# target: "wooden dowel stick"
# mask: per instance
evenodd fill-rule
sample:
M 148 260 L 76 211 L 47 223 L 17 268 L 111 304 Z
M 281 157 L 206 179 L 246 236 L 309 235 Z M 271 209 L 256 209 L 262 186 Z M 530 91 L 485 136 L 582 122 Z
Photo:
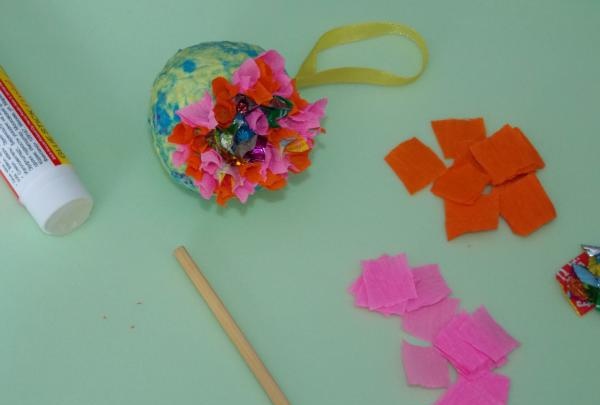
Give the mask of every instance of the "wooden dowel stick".
M 220 299 L 185 248 L 182 245 L 174 250 L 174 255 L 194 285 L 205 301 L 232 342 L 236 347 L 250 369 L 274 405 L 290 405 L 287 399 L 270 373 L 259 357 Z

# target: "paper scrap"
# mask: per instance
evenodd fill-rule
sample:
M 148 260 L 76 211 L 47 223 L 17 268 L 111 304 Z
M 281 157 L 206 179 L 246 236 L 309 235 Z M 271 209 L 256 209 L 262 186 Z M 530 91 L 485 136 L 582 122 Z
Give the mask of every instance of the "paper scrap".
M 472 145 L 470 149 L 476 159 L 491 177 L 492 184 L 496 185 L 501 184 L 516 177 L 521 174 L 529 173 L 546 166 L 537 151 L 519 128 L 514 128 L 509 125 L 505 125 L 489 138 Z
M 410 194 L 414 194 L 427 186 L 443 173 L 446 169 L 444 164 L 432 150 L 418 139 L 413 137 L 397 146 L 386 155 L 385 160 L 403 183 Z
M 459 328 L 459 332 L 462 338 L 473 347 L 491 358 L 494 362 L 498 363 L 507 357 L 507 355 L 519 346 L 519 342 L 510 335 L 497 323 L 483 305 L 471 314 L 467 322 L 463 323 Z
M 500 203 L 500 214 L 507 222 L 514 233 L 521 236 L 526 236 L 532 233 L 544 225 L 556 218 L 556 211 L 552 202 L 549 198 L 540 182 L 535 174 L 529 174 L 499 187 Z
M 497 229 L 499 223 L 500 213 L 500 204 L 499 195 L 496 191 L 486 195 L 482 195 L 473 205 L 465 205 L 446 200 L 444 201 L 445 213 L 445 225 L 447 238 L 449 241 L 465 233 L 493 230 Z
M 437 401 L 436 405 L 506 405 L 511 381 L 506 377 L 491 371 L 507 363 L 509 354 L 520 345 L 490 314 L 483 305 L 472 313 L 458 312 L 460 300 L 448 296 L 452 293 L 436 264 L 431 264 L 410 268 L 405 253 L 393 256 L 383 255 L 377 259 L 362 261 L 362 274 L 353 281 L 348 290 L 355 298 L 355 304 L 386 315 L 401 315 L 403 330 L 416 337 L 431 342 L 431 346 L 415 345 L 403 340 L 401 349 L 403 366 L 408 384 L 431 388 L 449 387 L 450 381 L 448 364 L 452 364 L 458 373 L 458 378 Z M 600 262 L 600 252 L 596 257 L 585 252 L 579 256 L 582 268 L 596 278 L 595 265 Z M 558 273 L 557 278 L 565 289 L 563 274 Z M 580 262 L 574 262 L 567 266 L 576 278 L 573 266 Z M 405 298 L 414 293 L 412 298 Z
M 436 304 L 451 294 L 451 290 L 447 285 L 441 273 L 437 264 L 427 264 L 429 265 L 420 266 L 412 269 L 416 292 L 416 298 L 410 299 L 406 302 L 405 311 L 408 312 L 414 311 L 422 307 Z
M 365 260 L 361 262 L 362 272 L 349 287 L 348 291 L 355 297 L 355 305 L 386 315 L 405 313 L 406 301 L 417 298 L 416 288 L 412 270 L 404 253 L 393 256 L 384 255 L 374 260 Z
M 435 120 L 431 122 L 431 125 L 445 158 L 458 158 L 466 152 L 473 143 L 480 141 L 486 138 L 486 131 L 483 118 L 474 118 L 472 119 L 453 119 Z
M 488 175 L 473 164 L 469 162 L 462 162 L 459 164 L 456 163 L 452 166 L 434 182 L 431 192 L 441 198 L 463 204 L 473 204 L 481 195 L 484 189 L 490 180 Z
M 362 273 L 353 283 L 349 288 L 349 292 L 354 295 L 355 299 L 355 306 L 361 307 L 368 308 L 368 296 L 367 298 L 366 288 L 364 283 Z
M 456 298 L 447 298 L 435 304 L 424 307 L 414 311 L 402 315 L 402 326 L 403 330 L 415 337 L 431 342 L 440 330 L 454 317 L 458 310 L 460 304 L 460 300 Z
M 495 363 L 487 356 L 476 349 L 464 339 L 461 333 L 461 328 L 465 323 L 469 322 L 470 316 L 465 311 L 456 315 L 438 332 L 433 341 L 434 346 L 450 361 L 460 374 L 470 379 L 474 378 L 495 367 Z
M 394 256 L 384 255 L 377 259 L 373 260 L 366 260 L 362 262 L 363 272 L 363 281 L 365 285 L 368 299 L 369 309 L 374 310 L 383 307 L 394 305 L 408 300 L 417 296 L 413 277 L 405 255 L 401 254 Z
M 425 347 L 411 344 L 403 340 L 402 345 L 402 358 L 403 366 L 408 384 L 421 386 L 427 388 L 441 388 L 448 387 L 450 383 L 450 377 L 448 363 L 433 346 Z
M 459 377 L 456 383 L 449 388 L 433 405 L 505 405 L 508 401 L 508 396 L 510 389 L 510 379 L 504 375 L 493 373 L 487 373 L 474 381 Z

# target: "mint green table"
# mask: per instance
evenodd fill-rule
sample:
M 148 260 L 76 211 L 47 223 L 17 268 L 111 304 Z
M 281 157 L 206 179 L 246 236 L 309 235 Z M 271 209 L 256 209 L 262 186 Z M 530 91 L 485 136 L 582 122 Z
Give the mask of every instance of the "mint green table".
M 267 404 L 267 399 L 170 253 L 177 245 L 185 243 L 294 404 L 358 405 L 371 404 L 431 404 L 441 392 L 406 386 L 399 356 L 400 341 L 406 337 L 397 320 L 355 309 L 345 287 L 359 273 L 358 260 L 405 250 L 414 264 L 438 262 L 455 294 L 469 311 L 482 304 L 523 344 L 501 371 L 514 379 L 510 404 L 595 403 L 599 364 L 600 312 L 578 319 L 561 296 L 553 277 L 556 268 L 579 252 L 578 243 L 600 243 L 598 227 L 600 124 L 599 117 L 600 3 L 596 1 L 354 1 L 246 1 L 83 1 L 3 0 L 0 13 L 0 61 L 75 164 L 97 203 L 91 219 L 80 229 L 64 238 L 44 236 L 3 185 L 0 191 L 0 403 L 13 405 L 188 404 Z M 258 195 L 246 208 L 234 204 L 226 211 L 201 201 L 169 181 L 152 150 L 146 122 L 150 84 L 166 60 L 180 47 L 211 40 L 244 40 L 282 51 L 294 73 L 318 36 L 329 28 L 348 23 L 383 19 L 411 24 L 427 39 L 431 53 L 431 65 L 421 80 L 407 87 L 330 86 L 305 90 L 306 98 L 330 97 L 326 129 L 308 174 L 297 177 L 284 192 Z M 442 202 L 425 191 L 411 198 L 381 159 L 391 147 L 413 135 L 440 151 L 428 125 L 431 118 L 484 116 L 491 132 L 507 121 L 522 128 L 548 163 L 539 176 L 557 207 L 559 218 L 527 239 L 514 236 L 504 223 L 497 232 L 465 236 L 449 244 L 444 238 Z M 416 49 L 399 38 L 387 38 L 327 52 L 320 61 L 327 67 L 360 63 L 410 73 L 419 64 Z

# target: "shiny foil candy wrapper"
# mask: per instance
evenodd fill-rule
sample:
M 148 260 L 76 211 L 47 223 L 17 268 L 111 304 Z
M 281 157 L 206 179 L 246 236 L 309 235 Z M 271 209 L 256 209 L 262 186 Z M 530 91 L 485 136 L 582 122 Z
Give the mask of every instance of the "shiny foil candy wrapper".
M 591 245 L 582 245 L 583 252 L 571 260 L 566 264 L 557 272 L 555 277 L 561 288 L 566 298 L 576 313 L 580 316 L 582 316 L 595 309 L 600 311 L 600 247 Z

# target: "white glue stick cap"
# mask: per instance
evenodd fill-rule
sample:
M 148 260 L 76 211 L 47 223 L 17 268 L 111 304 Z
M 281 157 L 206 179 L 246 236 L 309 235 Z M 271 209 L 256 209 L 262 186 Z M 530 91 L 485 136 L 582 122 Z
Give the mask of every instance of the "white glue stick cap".
M 93 201 L 90 195 L 82 184 L 79 178 L 70 164 L 64 164 L 44 170 L 27 185 L 20 196 L 20 200 L 43 231 L 53 235 L 63 235 L 72 231 L 85 222 L 91 212 Z

